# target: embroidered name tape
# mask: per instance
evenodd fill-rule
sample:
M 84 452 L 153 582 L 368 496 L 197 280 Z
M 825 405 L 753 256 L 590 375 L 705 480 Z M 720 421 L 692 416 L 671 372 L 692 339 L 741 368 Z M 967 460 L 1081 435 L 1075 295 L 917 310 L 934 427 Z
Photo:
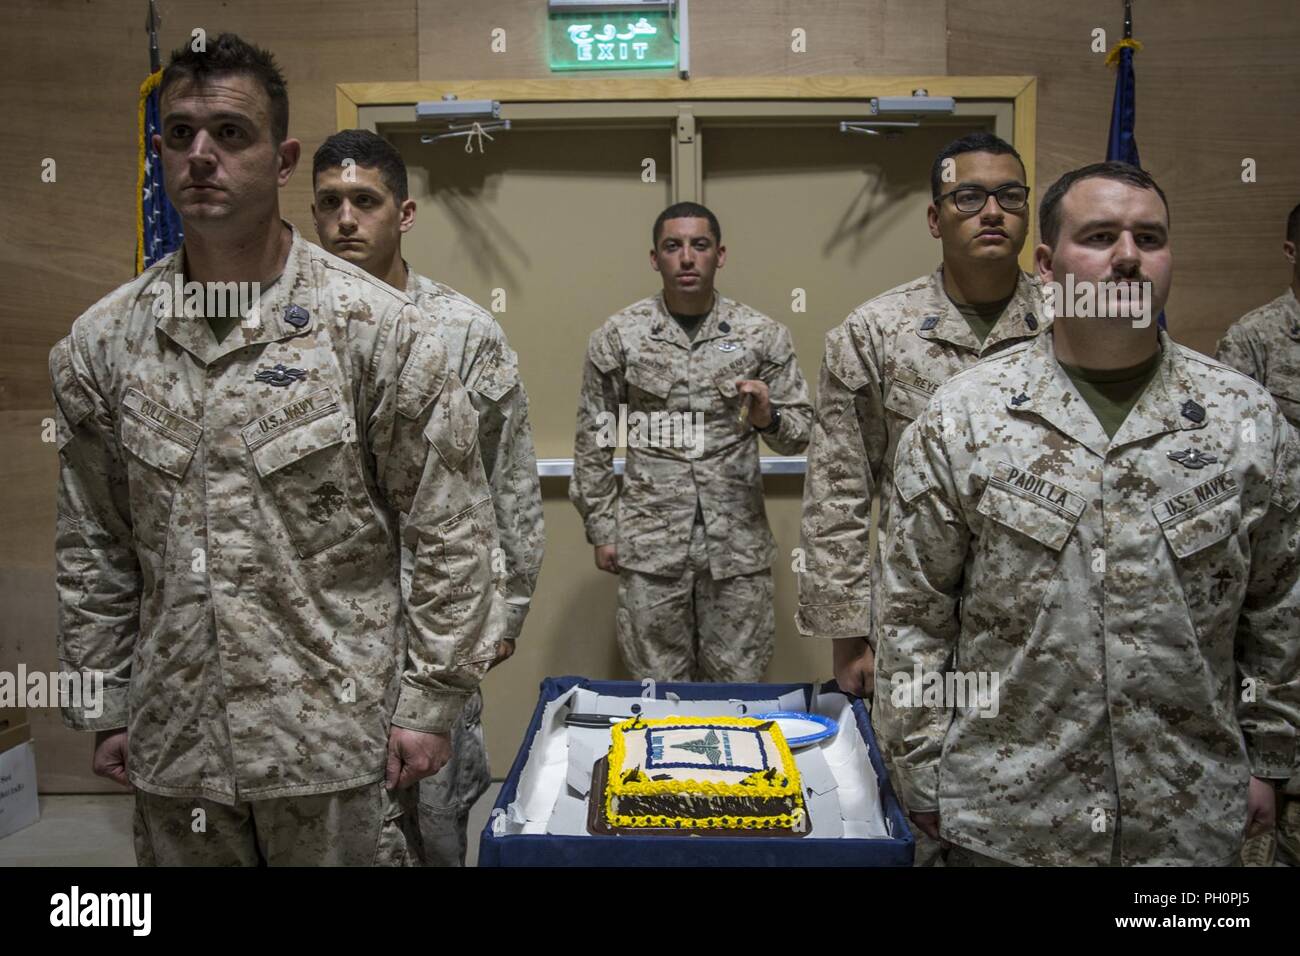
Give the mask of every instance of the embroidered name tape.
M 1085 507 L 1084 499 L 1046 478 L 1005 462 L 999 462 L 990 481 L 995 484 L 1044 504 L 1066 516 L 1076 518 L 1081 515 Z
M 1225 471 L 1189 489 L 1166 498 L 1157 503 L 1154 510 L 1158 521 L 1163 527 L 1205 510 L 1225 499 L 1237 495 L 1238 485 L 1234 474 Z
M 195 423 L 147 397 L 144 393 L 134 388 L 128 388 L 123 398 L 122 405 L 142 418 L 190 446 L 196 445 L 202 433 L 201 427 Z
M 305 420 L 325 414 L 338 408 L 331 389 L 323 388 L 300 399 L 280 407 L 246 426 L 241 431 L 249 447 L 255 447 L 285 428 L 301 423 Z

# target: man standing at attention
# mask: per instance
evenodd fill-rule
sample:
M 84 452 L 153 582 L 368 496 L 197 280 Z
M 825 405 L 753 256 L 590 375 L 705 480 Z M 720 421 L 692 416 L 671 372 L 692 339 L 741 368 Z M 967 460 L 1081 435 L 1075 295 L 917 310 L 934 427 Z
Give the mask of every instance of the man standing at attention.
M 1230 327 L 1219 344 L 1216 357 L 1248 375 L 1267 388 L 1294 428 L 1300 428 L 1300 258 L 1296 255 L 1300 242 L 1300 207 L 1299 203 L 1290 212 L 1286 221 L 1286 236 L 1282 246 L 1291 274 L 1290 286 L 1281 296 L 1245 315 Z M 1249 839 L 1243 852 L 1244 863 L 1271 866 L 1274 856 L 1291 866 L 1300 866 L 1300 776 L 1298 772 L 1278 790 L 1277 833 L 1262 833 Z
M 702 205 L 683 201 L 661 212 L 652 229 L 651 267 L 661 274 L 663 290 L 613 315 L 590 337 L 577 416 L 574 467 L 568 495 L 582 516 L 598 569 L 619 576 L 616 633 L 623 660 L 633 676 L 669 681 L 747 682 L 761 680 L 774 649 L 772 562 L 776 547 L 766 518 L 757 437 L 782 455 L 798 455 L 806 446 L 812 409 L 788 329 L 768 317 L 715 291 L 714 276 L 727 260 L 716 216 Z M 612 463 L 621 420 L 626 424 L 628 456 L 621 490 L 617 487 Z
M 1265 389 L 1241 373 L 1171 341 L 1154 320 L 1167 302 L 1172 276 L 1168 207 L 1155 180 L 1137 167 L 1108 161 L 1066 173 L 1042 198 L 1036 264 L 1045 289 L 1075 289 L 1076 298 L 1057 296 L 1052 331 L 960 374 L 944 384 L 900 444 L 877 620 L 880 685 L 875 698 L 876 727 L 913 822 L 932 837 L 950 842 L 949 865 L 1226 865 L 1236 860 L 1248 833 L 1273 827 L 1276 783 L 1294 774 L 1300 714 L 1300 440 Z M 986 699 L 970 700 L 971 684 L 994 687 Z M 1102 297 L 1127 308 L 1097 314 Z
M 321 246 L 398 289 L 404 289 L 426 320 L 425 330 L 436 334 L 447 349 L 449 364 L 467 390 L 478 419 L 479 451 L 491 490 L 503 566 L 488 627 L 497 649 L 493 667 L 512 655 L 530 605 L 542 560 L 544 541 L 541 490 L 528 411 L 528 398 L 518 374 L 517 358 L 496 320 L 486 311 L 452 289 L 411 269 L 402 256 L 402 236 L 415 224 L 416 202 L 409 198 L 407 171 L 400 154 L 387 140 L 368 130 L 346 130 L 330 136 L 315 153 L 313 164 L 313 216 Z M 491 784 L 481 718 L 483 697 L 476 689 L 454 729 L 452 760 L 438 773 L 420 782 L 420 820 L 426 864 L 464 866 L 469 811 Z
M 886 524 L 893 481 L 894 453 L 903 430 L 920 414 L 938 385 L 981 359 L 1039 335 L 1046 325 L 1037 282 L 1019 268 L 1017 260 L 1027 237 L 1029 208 L 1024 166 L 1013 147 L 990 133 L 976 133 L 953 141 L 937 155 L 931 169 L 932 201 L 928 208 L 929 231 L 942 245 L 942 263 L 935 271 L 866 301 L 826 336 L 804 491 L 801 540 L 807 566 L 799 576 L 800 604 L 796 621 L 801 634 L 833 640 L 833 669 L 840 687 L 847 693 L 869 697 L 874 685 L 873 595 L 878 585 L 883 535 L 878 534 L 874 552 L 869 548 L 873 500 L 880 500 L 879 529 Z M 927 865 L 936 861 L 939 847 L 917 831 L 916 864 Z
M 869 553 L 872 501 L 879 495 L 881 528 L 887 519 L 893 472 L 893 454 L 903 430 L 918 416 L 939 384 L 983 358 L 1037 335 L 1045 325 L 1037 283 L 1016 262 L 1026 240 L 1029 209 L 1024 167 L 1014 148 L 991 133 L 976 133 L 952 142 L 937 155 L 931 170 L 932 202 L 927 209 L 930 234 L 942 243 L 942 263 L 937 269 L 862 304 L 826 336 L 805 484 L 801 536 L 807 565 L 800 577 L 799 631 L 805 635 L 834 639 L 834 670 L 843 691 L 863 696 L 872 688 L 871 606 L 881 552 Z
M 412 783 L 438 770 L 450 757 L 452 726 L 497 653 L 486 627 L 492 592 L 491 553 L 498 543 L 472 408 L 437 337 L 420 332 L 424 321 L 405 296 L 305 241 L 279 215 L 278 193 L 297 165 L 301 143 L 288 137 L 288 97 L 272 55 L 224 33 L 198 53 L 185 46 L 173 54 L 160 83 L 162 135 L 155 138 L 170 198 L 184 223 L 184 246 L 84 312 L 50 354 L 61 460 L 56 545 L 60 658 L 64 669 L 104 675 L 104 713 L 64 707 L 69 726 L 96 732 L 94 770 L 136 790 L 135 844 L 140 864 L 229 865 L 408 864 L 419 850 Z M 191 283 L 229 288 L 256 283 L 257 300 L 241 311 L 193 311 L 174 289 Z M 400 587 L 399 546 L 410 555 L 410 589 Z

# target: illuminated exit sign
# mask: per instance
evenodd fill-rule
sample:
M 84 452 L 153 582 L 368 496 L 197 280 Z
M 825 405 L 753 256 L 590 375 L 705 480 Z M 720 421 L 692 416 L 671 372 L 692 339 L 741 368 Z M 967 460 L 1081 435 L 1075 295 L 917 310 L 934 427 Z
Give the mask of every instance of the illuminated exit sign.
M 671 19 L 667 11 L 625 12 L 586 11 L 582 13 L 551 13 L 548 19 L 551 71 L 670 68 L 677 66 L 677 45 L 673 35 Z

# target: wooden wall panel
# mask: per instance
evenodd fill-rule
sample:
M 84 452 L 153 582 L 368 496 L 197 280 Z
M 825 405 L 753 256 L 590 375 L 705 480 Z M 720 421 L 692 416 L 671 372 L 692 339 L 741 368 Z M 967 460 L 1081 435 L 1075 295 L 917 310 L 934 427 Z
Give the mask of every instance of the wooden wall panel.
M 701 0 L 689 4 L 692 76 L 849 74 L 942 74 L 946 62 L 945 0 Z M 546 53 L 546 3 L 536 0 L 419 0 L 420 79 L 474 79 L 537 78 L 551 76 Z M 791 52 L 791 31 L 798 27 L 806 31 L 806 53 Z M 492 30 L 498 26 L 506 31 L 506 51 L 492 52 Z M 667 75 L 660 71 L 610 71 L 609 76 Z

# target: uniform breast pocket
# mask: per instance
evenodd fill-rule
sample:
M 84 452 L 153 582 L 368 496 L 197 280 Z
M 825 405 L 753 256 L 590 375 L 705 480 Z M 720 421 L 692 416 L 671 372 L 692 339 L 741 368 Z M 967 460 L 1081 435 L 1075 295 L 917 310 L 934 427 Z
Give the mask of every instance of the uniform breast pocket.
M 301 557 L 310 557 L 337 545 L 374 520 L 360 467 L 354 425 L 332 393 L 327 388 L 263 417 L 243 430 L 243 436 L 263 485 L 270 491 L 288 533 Z
M 633 408 L 648 409 L 663 409 L 666 405 L 673 383 L 667 371 L 638 362 L 634 362 L 628 365 L 626 372 L 626 381 L 633 391 L 629 396 L 629 401 Z
M 891 384 L 884 403 L 885 407 L 908 421 L 912 421 L 920 417 L 931 397 L 930 393 L 895 379 Z
M 1085 509 L 1084 499 L 1044 478 L 1001 462 L 988 482 L 976 510 L 986 519 L 980 533 L 978 557 L 965 591 L 963 618 L 975 615 L 973 631 L 997 630 L 1013 641 L 1029 639 L 1057 580 L 1062 553 Z
M 1152 510 L 1160 526 L 1174 563 L 1189 617 L 1199 636 L 1232 632 L 1247 583 L 1249 563 L 1238 537 L 1242 517 L 1238 486 L 1232 473 L 1225 472 L 1188 490 L 1162 500 Z
M 176 496 L 196 451 L 202 431 L 201 426 L 134 388 L 129 388 L 123 399 L 120 423 L 120 442 L 126 452 L 134 535 L 137 541 L 160 555 L 164 553 Z

